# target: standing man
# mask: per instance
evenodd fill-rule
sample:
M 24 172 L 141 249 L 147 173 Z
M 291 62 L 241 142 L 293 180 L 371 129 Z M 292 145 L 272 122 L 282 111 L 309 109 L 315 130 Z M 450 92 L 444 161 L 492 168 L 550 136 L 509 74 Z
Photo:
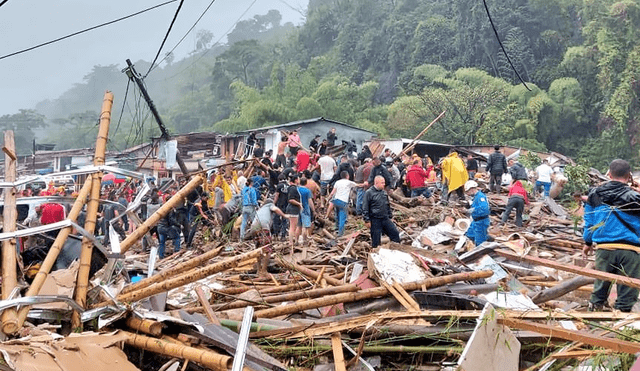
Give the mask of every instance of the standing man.
M 320 143 L 319 141 L 321 137 L 321 135 L 317 134 L 311 141 L 309 145 L 309 150 L 313 153 L 317 153 Z
M 298 239 L 300 235 L 300 229 L 298 225 L 298 220 L 302 205 L 301 202 L 301 196 L 298 190 L 299 179 L 297 175 L 293 174 L 290 179 L 287 196 L 288 203 L 286 209 L 286 214 L 289 221 L 289 240 L 291 248 L 291 256 L 293 257 L 295 245 L 298 243 Z
M 470 153 L 467 157 L 467 159 L 466 166 L 470 181 L 471 180 L 473 180 L 478 170 L 478 162 Z
M 382 176 L 384 179 L 384 184 L 389 187 L 392 182 L 392 177 L 390 173 L 384 164 L 385 159 L 384 155 L 373 159 L 373 166 L 366 181 L 365 186 L 367 187 L 373 184 L 376 176 Z
M 385 190 L 385 178 L 379 175 L 374 178 L 374 185 L 366 191 L 363 203 L 363 215 L 365 223 L 370 229 L 372 244 L 372 249 L 380 245 L 382 233 L 388 235 L 391 241 L 399 243 L 400 241 L 399 233 L 395 225 L 392 221 L 392 213 L 387 194 Z
M 585 204 L 583 237 L 585 244 L 583 251 L 586 255 L 593 247 L 596 242 L 595 266 L 597 270 L 635 278 L 640 278 L 640 208 L 640 194 L 627 185 L 631 179 L 631 168 L 628 161 L 617 159 L 612 161 L 609 167 L 611 181 L 591 190 Z M 629 312 L 638 299 L 639 289 L 617 283 L 617 298 L 613 307 L 623 312 Z M 601 311 L 607 302 L 611 286 L 611 282 L 596 279 L 590 301 L 589 310 L 594 311 Z
M 336 162 L 331 156 L 327 155 L 323 155 L 318 161 L 318 165 L 320 166 L 320 177 L 321 193 L 323 196 L 327 194 L 327 188 L 331 181 L 334 176 L 337 166 Z
M 493 147 L 495 151 L 489 156 L 488 161 L 486 167 L 486 171 L 490 173 L 490 180 L 489 187 L 490 191 L 496 193 L 500 193 L 501 188 L 502 176 L 503 174 L 507 173 L 508 170 L 506 158 L 500 151 L 500 147 L 501 146 L 497 145 Z
M 460 200 L 465 200 L 464 189 L 465 182 L 469 179 L 465 164 L 458 156 L 457 152 L 451 150 L 448 156 L 443 160 L 441 165 L 442 175 L 442 180 L 444 184 L 443 194 L 445 202 L 449 200 L 450 194 L 455 191 Z
M 281 142 L 279 144 L 278 142 L 277 150 L 277 154 L 276 159 L 275 166 L 280 167 L 286 167 L 286 163 L 285 150 L 288 144 L 287 137 L 283 135 L 281 138 Z
M 312 216 L 315 215 L 315 209 L 313 201 L 313 195 L 310 189 L 306 188 L 308 179 L 302 176 L 299 181 L 298 191 L 300 195 L 300 201 L 301 205 L 299 221 L 301 232 L 305 241 L 309 238 L 311 234 L 312 224 Z
M 288 204 L 288 191 L 289 187 L 288 178 L 283 174 L 279 174 L 279 182 L 276 187 L 276 191 L 274 201 L 274 205 L 285 212 Z M 287 218 L 276 215 L 274 219 L 274 229 L 275 237 L 285 239 L 286 235 L 287 237 L 288 219 Z
M 478 189 L 478 184 L 472 180 L 468 180 L 464 186 L 465 191 L 468 195 L 473 196 L 473 202 L 470 209 L 468 211 L 472 219 L 472 221 L 465 235 L 469 238 L 478 246 L 487 240 L 488 235 L 487 230 L 490 225 L 490 221 L 489 217 L 490 213 L 490 207 L 486 195 Z
M 288 144 L 289 150 L 292 156 L 296 156 L 299 147 L 301 147 L 301 141 L 299 136 L 297 130 L 293 130 L 291 134 L 289 134 L 288 139 Z
M 552 168 L 548 165 L 548 159 L 544 159 L 542 164 L 536 168 L 537 179 L 535 185 L 535 189 L 538 194 L 540 192 L 540 188 L 544 188 L 544 196 L 545 198 L 549 196 L 551 185 L 551 176 L 554 172 Z
M 361 184 L 357 184 L 349 179 L 349 175 L 347 171 L 343 171 L 340 173 L 341 179 L 336 182 L 332 191 L 329 196 L 330 202 L 332 202 L 336 211 L 337 237 L 343 236 L 344 230 L 348 215 L 348 206 L 351 189 L 357 186 L 362 186 Z M 329 219 L 328 211 L 327 209 L 327 214 L 324 218 Z
M 372 163 L 370 158 L 365 158 L 364 163 L 357 168 L 355 174 L 354 181 L 357 183 L 364 183 L 368 178 L 373 167 L 373 163 Z M 363 211 L 363 205 L 364 195 L 366 191 L 365 187 L 358 187 L 356 191 L 357 192 L 356 199 L 356 215 L 362 215 Z
M 242 191 L 242 221 L 240 233 L 240 240 L 244 240 L 247 225 L 250 225 L 255 217 L 255 215 L 258 204 L 257 197 L 258 199 L 258 194 L 257 190 L 253 186 L 253 178 L 248 178 L 245 186 Z
M 327 142 L 328 146 L 334 146 L 337 139 L 336 128 L 334 127 L 330 129 L 330 130 L 327 134 Z

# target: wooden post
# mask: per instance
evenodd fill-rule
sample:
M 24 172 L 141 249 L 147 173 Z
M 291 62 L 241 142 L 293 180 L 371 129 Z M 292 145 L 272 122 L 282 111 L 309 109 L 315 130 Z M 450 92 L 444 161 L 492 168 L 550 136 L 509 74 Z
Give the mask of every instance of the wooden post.
M 160 219 L 164 217 L 174 208 L 184 201 L 187 195 L 203 182 L 204 178 L 202 175 L 196 175 L 183 188 L 174 195 L 153 214 L 133 231 L 128 237 L 120 243 L 121 253 L 123 254 L 149 231 Z
M 17 285 L 17 271 L 16 267 L 17 263 L 16 240 L 14 238 L 2 241 L 2 299 L 5 300 L 9 299 L 12 291 Z M 13 187 L 4 190 L 3 228 L 4 232 L 14 232 L 16 229 L 17 216 L 16 201 L 16 189 Z M 8 129 L 4 134 L 5 170 L 5 182 L 14 182 L 16 179 L 16 172 L 17 166 L 15 152 L 14 132 Z M 19 329 L 18 325 L 16 307 L 3 310 L 1 318 L 2 320 L 2 331 L 6 334 L 13 334 Z
M 86 296 L 88 288 L 90 266 L 93 246 L 93 242 L 85 236 L 82 241 L 82 245 L 80 259 L 80 264 L 77 276 L 75 294 L 74 298 L 79 305 L 86 309 Z M 94 160 L 94 166 L 103 166 L 105 162 L 106 148 L 113 101 L 113 94 L 107 90 L 104 96 L 103 104 L 100 117 L 100 125 L 96 145 Z M 93 234 L 95 230 L 101 190 L 102 171 L 91 175 L 92 181 L 90 198 L 87 204 L 87 215 L 84 228 L 88 233 Z M 81 328 L 82 324 L 79 313 L 74 312 L 72 316 L 72 326 L 75 328 Z
M 60 230 L 54 242 L 26 294 L 26 297 L 34 296 L 38 295 L 63 246 L 71 232 L 72 227 L 67 227 Z M 68 216 L 68 219 L 75 222 L 85 203 L 87 197 L 91 189 L 92 179 L 89 175 L 86 180 Z M 18 327 L 21 327 L 25 321 L 31 306 L 22 306 L 18 313 Z
M 331 344 L 333 353 L 335 369 L 337 371 L 346 371 L 346 365 L 341 342 L 341 336 L 339 332 L 331 334 Z
M 417 140 L 425 134 L 431 126 L 432 126 L 442 117 L 443 117 L 446 112 L 446 110 L 445 110 L 438 116 L 414 138 L 410 144 L 402 151 L 400 153 L 398 156 L 400 156 L 403 154 L 407 153 L 415 147 Z

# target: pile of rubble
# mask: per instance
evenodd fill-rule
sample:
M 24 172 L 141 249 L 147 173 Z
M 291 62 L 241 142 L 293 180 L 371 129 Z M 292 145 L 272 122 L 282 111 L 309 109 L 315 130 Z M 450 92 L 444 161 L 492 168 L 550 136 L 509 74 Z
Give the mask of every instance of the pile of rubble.
M 640 345 L 634 334 L 640 317 L 637 313 L 587 312 L 587 301 L 594 278 L 640 287 L 640 280 L 593 270 L 591 261 L 581 255 L 580 208 L 569 210 L 549 198 L 532 202 L 522 228 L 499 222 L 507 201 L 506 195 L 488 195 L 491 206 L 491 241 L 476 247 L 463 235 L 470 222 L 461 203 L 440 204 L 439 199 L 407 198 L 398 193 L 391 194 L 394 221 L 401 231 L 401 243 L 385 241 L 376 250 L 370 247 L 369 232 L 360 218 L 350 217 L 344 236 L 335 238 L 329 221 L 322 221 L 310 238 L 290 253 L 288 243 L 274 241 L 262 247 L 251 241 L 239 242 L 233 232 L 226 234 L 216 227 L 198 235 L 193 247 L 157 261 L 152 241 L 141 243 L 155 223 L 205 180 L 199 173 L 144 222 L 136 220 L 137 228 L 122 241 L 113 235 L 109 250 L 93 237 L 97 205 L 95 192 L 100 190 L 100 175 L 107 167 L 98 161 L 104 132 L 98 138 L 95 167 L 84 171 L 90 174 L 66 220 L 54 226 L 15 231 L 15 194 L 6 191 L 3 210 L 2 315 L 1 370 L 289 370 L 372 370 L 376 369 L 465 370 L 533 370 L 562 369 L 563 365 L 585 369 L 630 369 Z M 21 268 L 16 270 L 15 238 L 57 228 L 61 230 L 29 285 Z M 50 271 L 73 227 L 84 236 L 80 261 L 58 271 Z M 5 136 L 6 167 L 4 189 L 15 189 L 15 179 L 10 176 L 13 150 Z M 92 269 L 91 250 L 104 250 L 106 262 Z M 74 223 L 88 197 L 85 229 Z M 139 197 L 125 210 L 133 219 L 140 204 Z M 257 262 L 271 255 L 266 272 L 257 270 Z

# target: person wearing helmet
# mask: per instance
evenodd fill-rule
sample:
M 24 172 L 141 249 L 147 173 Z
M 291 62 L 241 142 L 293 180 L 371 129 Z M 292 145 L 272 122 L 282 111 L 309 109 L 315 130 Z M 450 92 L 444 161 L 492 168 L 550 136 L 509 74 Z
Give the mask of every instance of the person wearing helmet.
M 490 207 L 486 195 L 478 189 L 478 183 L 472 180 L 468 180 L 464 186 L 464 190 L 469 196 L 473 196 L 473 202 L 468 212 L 471 215 L 472 221 L 465 235 L 474 242 L 476 246 L 480 245 L 487 240 L 487 231 L 490 224 L 489 213 L 490 215 Z

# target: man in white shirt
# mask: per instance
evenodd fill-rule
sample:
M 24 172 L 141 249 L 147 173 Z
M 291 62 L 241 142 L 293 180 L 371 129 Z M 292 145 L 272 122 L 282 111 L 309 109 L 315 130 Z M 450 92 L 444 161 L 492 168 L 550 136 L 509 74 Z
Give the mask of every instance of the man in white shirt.
M 331 156 L 327 155 L 323 155 L 318 161 L 318 165 L 320 166 L 320 177 L 321 193 L 323 196 L 326 195 L 327 186 L 328 186 L 331 180 L 334 176 L 337 166 L 336 162 Z
M 354 187 L 363 186 L 362 184 L 358 184 L 348 179 L 349 175 L 347 171 L 341 171 L 341 179 L 335 182 L 334 187 L 329 197 L 330 201 L 334 206 L 336 213 L 336 218 L 337 232 L 338 238 L 344 234 L 344 227 L 346 223 L 348 214 L 348 208 L 347 210 L 351 189 Z M 327 215 L 324 217 L 328 219 L 329 208 L 327 208 Z
M 552 168 L 549 165 L 546 158 L 541 165 L 536 168 L 537 179 L 535 185 L 535 189 L 538 193 L 543 186 L 544 190 L 544 194 L 545 198 L 549 196 L 549 192 L 551 187 L 551 177 L 554 172 Z

